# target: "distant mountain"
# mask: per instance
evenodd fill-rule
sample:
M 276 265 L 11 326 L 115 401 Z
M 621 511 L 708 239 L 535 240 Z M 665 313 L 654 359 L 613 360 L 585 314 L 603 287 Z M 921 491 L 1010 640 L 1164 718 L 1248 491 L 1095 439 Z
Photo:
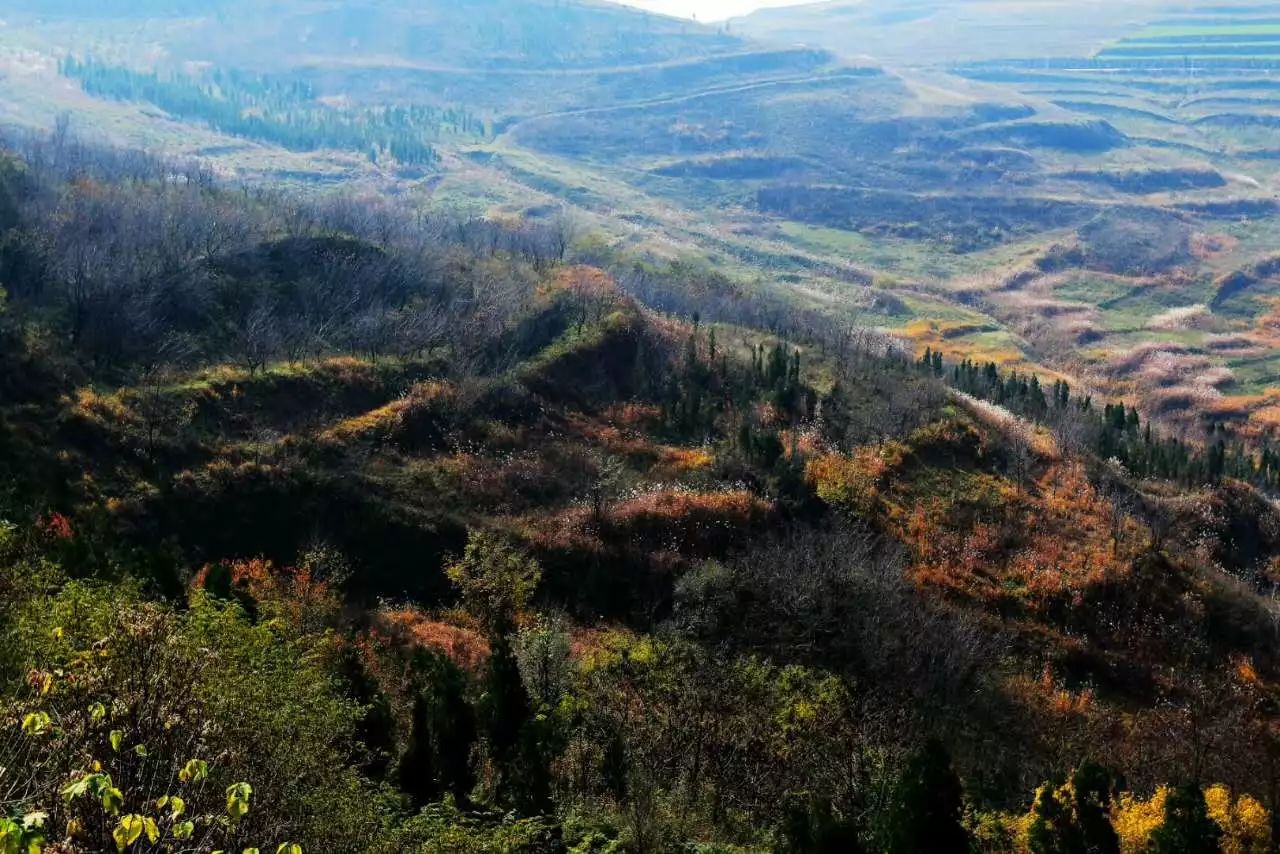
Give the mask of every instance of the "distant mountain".
M 512 67 L 579 68 L 649 63 L 742 49 L 742 40 L 712 28 L 628 7 L 591 0 L 475 0 L 465 2 L 393 0 L 341 0 L 250 2 L 243 0 L 155 0 L 90 2 L 86 0 L 3 0 L 0 13 L 101 20 L 108 19 L 189 18 L 183 27 L 174 29 L 164 46 L 179 57 L 209 59 L 242 66 L 276 69 L 295 64 L 386 62 L 479 69 Z
M 919 0 L 833 0 L 805 5 L 765 9 L 731 21 L 732 32 L 779 43 L 805 43 L 845 54 L 866 55 L 898 65 L 944 65 L 952 62 L 1011 57 L 1044 58 L 1088 55 L 1110 41 L 1170 11 L 1198 5 L 1189 0 Z

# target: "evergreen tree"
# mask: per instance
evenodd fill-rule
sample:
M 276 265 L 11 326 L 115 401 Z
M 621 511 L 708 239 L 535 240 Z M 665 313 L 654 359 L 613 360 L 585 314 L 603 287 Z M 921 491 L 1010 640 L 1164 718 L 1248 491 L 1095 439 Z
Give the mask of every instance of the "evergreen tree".
M 474 711 L 465 696 L 465 677 L 453 662 L 437 655 L 422 652 L 414 661 L 415 677 L 419 684 L 414 703 L 409 744 L 401 760 L 398 774 L 401 788 L 418 807 L 437 800 L 445 793 L 451 794 L 460 808 L 469 808 L 471 791 L 476 784 L 471 762 L 477 735 Z
M 910 760 L 895 790 L 888 817 L 887 850 L 892 854 L 958 854 L 969 851 L 970 838 L 962 823 L 963 807 L 963 789 L 945 749 L 938 741 L 931 741 Z
M 372 779 L 383 779 L 387 774 L 395 754 L 395 737 L 396 725 L 390 702 L 362 661 L 354 645 L 348 645 L 343 649 L 338 667 L 348 686 L 348 695 L 364 710 L 356 728 L 356 735 L 363 747 L 366 754 L 361 764 L 361 771 Z
M 1209 816 L 1203 791 L 1198 784 L 1189 784 L 1170 790 L 1165 803 L 1165 817 L 1163 825 L 1152 833 L 1150 851 L 1154 854 L 1218 854 L 1222 830 Z
M 436 758 L 431 729 L 431 701 L 420 694 L 414 701 L 409 742 L 401 760 L 398 771 L 399 786 L 417 808 L 438 800 L 442 794 L 435 762 Z
M 465 677 L 455 664 L 447 660 L 437 659 L 439 663 L 436 672 L 436 701 L 434 705 L 433 725 L 440 777 L 444 788 L 451 793 L 460 809 L 470 805 L 470 794 L 475 785 L 475 778 L 472 768 L 472 753 L 477 737 L 477 730 L 474 710 L 465 697 Z
M 862 849 L 854 823 L 835 817 L 830 801 L 801 795 L 793 796 L 787 806 L 783 822 L 782 833 L 784 840 L 784 850 L 792 854 L 859 854 Z
M 1038 793 L 1033 808 L 1033 819 L 1028 831 L 1028 843 L 1031 854 L 1086 854 L 1084 837 L 1068 806 L 1061 801 L 1053 784 L 1045 784 Z
M 1119 839 L 1110 821 L 1110 810 L 1115 792 L 1120 788 L 1119 783 L 1109 771 L 1096 763 L 1086 761 L 1077 769 L 1072 778 L 1072 786 L 1075 798 L 1075 813 L 1088 854 L 1119 854 Z
M 520 675 L 518 663 L 508 635 L 500 634 L 493 639 L 486 685 L 486 733 L 491 758 L 498 773 L 495 794 L 498 800 L 509 804 L 529 815 L 550 813 L 552 809 L 548 752 L 544 748 L 551 738 L 545 718 L 535 717 L 529 697 Z

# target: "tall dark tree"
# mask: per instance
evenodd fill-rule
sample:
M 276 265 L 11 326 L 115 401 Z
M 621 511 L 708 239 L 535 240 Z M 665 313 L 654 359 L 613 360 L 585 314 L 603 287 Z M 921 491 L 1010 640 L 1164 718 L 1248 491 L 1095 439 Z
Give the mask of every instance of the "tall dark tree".
M 1120 786 L 1119 782 L 1109 770 L 1091 761 L 1084 761 L 1072 776 L 1074 794 L 1076 818 L 1087 850 L 1091 854 L 1118 854 L 1120 849 L 1118 837 L 1110 821 L 1110 811 L 1113 799 Z
M 365 666 L 354 645 L 348 645 L 344 650 L 339 662 L 339 671 L 348 686 L 347 693 L 363 710 L 355 731 L 365 753 L 360 769 L 372 779 L 383 779 L 387 775 L 395 754 L 395 721 L 389 700 Z
M 520 782 L 525 775 L 529 752 L 525 730 L 533 719 L 532 706 L 520 675 L 517 661 L 508 636 L 501 634 L 492 639 L 492 646 L 485 688 L 485 731 L 491 758 L 498 772 L 497 795 L 500 800 L 514 805 L 525 799 Z
M 452 662 L 441 659 L 436 674 L 433 726 L 441 782 L 462 809 L 470 804 L 470 794 L 475 785 L 475 778 L 472 768 L 472 753 L 477 737 L 476 715 L 465 695 L 466 684 L 464 675 Z
M 890 854 L 964 854 L 970 850 L 970 837 L 963 825 L 963 789 L 946 750 L 938 741 L 932 739 L 908 763 L 897 785 L 889 811 L 886 847 Z
M 420 807 L 438 800 L 442 794 L 436 760 L 431 723 L 431 699 L 420 694 L 414 701 L 410 734 L 407 747 L 401 759 L 398 771 L 398 781 L 400 788 L 411 800 L 415 806 Z
M 1204 794 L 1199 785 L 1192 783 L 1173 789 L 1166 798 L 1164 824 L 1152 833 L 1150 848 L 1151 854 L 1219 854 L 1222 831 L 1209 815 Z
M 793 798 L 787 806 L 782 829 L 785 850 L 791 854 L 857 854 L 863 849 L 854 822 L 837 817 L 834 813 L 830 801 L 801 795 Z
M 423 653 L 413 663 L 419 690 L 414 703 L 409 743 L 400 763 L 398 776 L 401 789 L 420 807 L 450 793 L 460 808 L 468 808 L 475 779 L 471 764 L 477 733 L 475 714 L 465 695 L 465 678 L 456 665 L 440 656 Z
M 1086 854 L 1087 849 L 1082 831 L 1076 822 L 1069 805 L 1060 799 L 1055 785 L 1051 783 L 1043 786 L 1037 795 L 1033 808 L 1033 819 L 1028 831 L 1028 845 L 1032 854 Z

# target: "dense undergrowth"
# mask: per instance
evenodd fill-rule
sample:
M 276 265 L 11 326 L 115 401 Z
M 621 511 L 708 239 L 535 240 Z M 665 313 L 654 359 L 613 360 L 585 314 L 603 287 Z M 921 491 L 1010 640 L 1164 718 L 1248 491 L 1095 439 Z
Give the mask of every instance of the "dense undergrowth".
M 530 226 L 424 222 L 368 201 L 315 205 L 219 187 L 207 177 L 120 154 L 31 140 L 0 182 L 0 271 L 8 297 L 0 322 L 0 837 L 5 851 L 804 851 L 1269 851 L 1277 797 L 1274 581 L 1280 518 L 1226 469 L 1198 490 L 1139 476 L 1090 452 L 1112 427 L 1105 418 L 1029 423 L 1003 407 L 952 390 L 876 334 L 773 318 L 709 274 L 632 259 L 588 264 L 553 233 Z

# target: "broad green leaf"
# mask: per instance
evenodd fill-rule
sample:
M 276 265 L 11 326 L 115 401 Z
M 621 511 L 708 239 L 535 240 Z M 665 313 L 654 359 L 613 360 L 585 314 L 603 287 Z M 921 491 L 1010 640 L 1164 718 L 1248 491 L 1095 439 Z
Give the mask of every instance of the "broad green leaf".
M 303 854 L 303 850 L 301 845 L 294 843 L 283 843 L 277 847 L 276 854 Z
M 23 834 L 23 829 L 15 822 L 6 818 L 0 818 L 0 851 L 4 854 L 21 854 L 19 847 Z
M 133 751 L 138 757 L 143 758 L 147 757 L 148 753 L 146 746 L 142 744 L 139 744 L 134 747 Z
M 105 705 L 100 702 L 94 702 L 89 708 L 89 714 L 91 722 L 96 724 L 105 719 L 107 712 Z
M 30 736 L 40 735 L 46 732 L 50 727 L 52 722 L 50 716 L 46 713 L 42 711 L 26 714 L 23 719 L 21 728 L 23 733 Z
M 60 793 L 66 801 L 70 801 L 90 793 L 99 798 L 102 792 L 111 786 L 111 780 L 109 776 L 101 773 L 84 774 L 80 779 L 71 782 L 64 786 Z
M 159 829 L 155 820 L 149 817 L 145 817 L 143 823 L 143 829 L 149 841 L 155 843 L 159 837 Z
M 185 813 L 185 800 L 177 796 L 173 796 L 168 799 L 169 806 L 171 807 L 171 817 L 176 820 Z
M 243 850 L 243 854 L 260 854 L 260 849 L 256 848 L 247 848 Z
M 144 827 L 144 821 L 141 815 L 131 814 L 123 817 L 119 823 L 113 831 L 113 835 L 118 851 L 122 852 L 141 838 Z
M 193 759 L 188 761 L 179 773 L 179 779 L 183 784 L 200 782 L 206 779 L 208 775 L 208 764 L 204 760 Z
M 114 815 L 118 814 L 123 805 L 123 794 L 119 789 L 112 786 L 107 786 L 103 791 L 101 797 L 101 802 L 104 809 L 108 814 Z
M 250 800 L 253 788 L 247 783 L 242 782 L 230 785 L 227 789 L 227 813 L 234 824 L 250 812 Z
M 145 820 L 143 816 L 131 814 L 123 817 L 113 831 L 113 835 L 118 851 L 123 852 L 139 840 L 144 832 Z
M 112 730 L 109 734 L 109 742 L 114 752 L 119 752 L 121 748 L 123 740 L 123 732 L 120 730 Z
M 185 821 L 175 825 L 172 830 L 172 835 L 179 840 L 186 840 L 191 838 L 194 834 L 195 824 L 191 821 Z

